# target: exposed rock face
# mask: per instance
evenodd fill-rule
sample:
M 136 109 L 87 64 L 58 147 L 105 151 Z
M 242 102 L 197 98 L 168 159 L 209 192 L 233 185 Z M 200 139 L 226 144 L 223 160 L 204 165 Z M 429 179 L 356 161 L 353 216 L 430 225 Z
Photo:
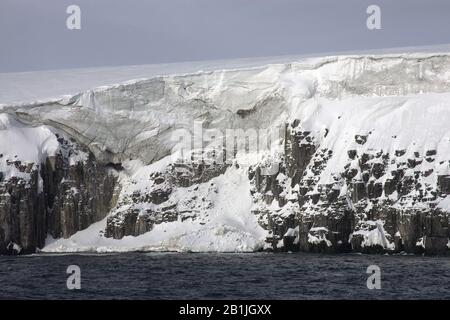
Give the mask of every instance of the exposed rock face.
M 108 167 L 98 163 L 91 153 L 86 153 L 73 143 L 57 135 L 60 146 L 59 150 L 54 156 L 46 158 L 44 163 L 23 163 L 19 161 L 10 162 L 9 166 L 14 166 L 21 174 L 5 180 L 0 178 L 0 254 L 32 253 L 43 247 L 47 234 L 55 238 L 68 237 L 105 217 L 115 200 L 116 176 Z
M 111 244 L 108 240 L 151 233 L 150 238 L 162 237 L 170 244 L 174 243 L 183 250 L 192 246 L 200 250 L 219 250 L 239 247 L 243 250 L 264 249 L 321 252 L 345 252 L 354 251 L 371 253 L 404 251 L 438 255 L 449 251 L 450 173 L 450 111 L 450 54 L 399 54 L 386 56 L 347 56 L 315 58 L 284 64 L 275 64 L 249 69 L 221 70 L 184 75 L 165 76 L 94 89 L 67 98 L 16 106 L 0 106 L 0 139 L 3 131 L 7 141 L 9 131 L 3 129 L 2 116 L 9 115 L 31 126 L 45 125 L 59 130 L 87 147 L 85 159 L 71 160 L 70 152 L 73 148 L 60 141 L 60 153 L 30 164 L 11 158 L 0 162 L 0 252 L 10 252 L 22 247 L 29 252 L 41 246 L 47 233 L 55 237 L 66 237 L 109 214 L 102 243 Z M 203 147 L 228 136 L 227 131 L 252 131 L 242 140 L 259 144 L 270 134 L 259 133 L 275 127 L 286 128 L 276 153 L 267 152 L 264 159 L 236 156 L 235 162 L 225 164 L 175 164 L 167 160 L 180 145 L 180 140 L 189 140 L 200 132 Z M 156 227 L 165 223 L 179 227 L 167 237 Z M 123 171 L 120 181 L 121 193 L 115 195 L 116 179 L 109 171 Z M 39 153 L 47 149 L 43 139 L 39 144 Z M 229 246 L 222 245 L 231 239 L 236 242 Z M 195 233 L 192 238 L 186 237 L 193 229 Z M 238 155 L 237 150 L 228 150 L 230 154 Z M 7 172 L 16 167 L 13 177 Z M 185 232 L 185 224 L 193 228 Z
M 449 194 L 448 183 L 449 175 L 437 175 L 432 168 L 436 150 L 429 150 L 422 156 L 415 151 L 412 158 L 403 150 L 395 150 L 392 154 L 379 149 L 361 153 L 354 149 L 346 151 L 348 158 L 341 171 L 333 173 L 331 182 L 323 184 L 320 180 L 333 151 L 321 148 L 318 142 L 298 126 L 297 121 L 286 127 L 285 155 L 280 159 L 279 171 L 269 176 L 261 175 L 260 167 L 252 168 L 250 177 L 253 187 L 252 192 L 255 203 L 254 213 L 260 217 L 261 224 L 272 233 L 267 240 L 275 250 L 296 250 L 314 252 L 347 252 L 354 251 L 368 253 L 399 252 L 434 254 L 443 254 L 447 252 L 450 234 L 449 223 L 450 215 L 438 207 L 439 202 L 446 200 Z M 362 145 L 367 142 L 368 136 L 356 135 L 355 143 Z M 426 161 L 429 166 L 418 166 Z
M 209 165 L 204 163 L 192 164 L 175 163 L 170 165 L 161 172 L 152 172 L 148 178 L 152 183 L 149 188 L 142 190 L 138 189 L 131 193 L 123 195 L 116 207 L 108 218 L 106 232 L 105 236 L 120 239 L 128 235 L 137 236 L 152 230 L 153 226 L 164 222 L 171 222 L 181 219 L 182 221 L 189 218 L 195 220 L 198 214 L 208 207 L 212 206 L 212 202 L 206 198 L 208 193 L 214 192 L 214 184 L 211 184 L 203 196 L 199 196 L 198 187 L 191 188 L 192 194 L 180 199 L 176 197 L 170 199 L 172 194 L 178 188 L 187 188 L 207 182 L 218 175 L 223 174 L 228 166 L 224 164 L 218 165 Z M 136 180 L 131 183 L 138 183 Z
M 34 252 L 37 247 L 43 245 L 47 234 L 45 228 L 46 220 L 44 200 L 43 194 L 38 192 L 38 172 L 35 168 L 34 170 L 27 170 L 31 176 L 28 182 L 23 179 L 15 177 L 7 181 L 0 182 L 0 254 L 28 253 Z
M 369 134 L 354 136 L 355 145 L 347 150 L 332 150 L 322 146 L 316 134 L 303 129 L 298 119 L 286 125 L 284 139 L 284 153 L 266 163 L 251 165 L 247 174 L 251 185 L 250 191 L 254 204 L 252 211 L 258 218 L 259 224 L 270 233 L 265 242 L 275 251 L 279 250 L 336 253 L 353 251 L 367 253 L 400 252 L 434 254 L 447 254 L 450 234 L 448 213 L 437 206 L 449 195 L 449 175 L 438 174 L 436 168 L 449 166 L 448 162 L 435 164 L 436 150 L 428 150 L 422 155 L 417 152 L 411 153 L 402 149 L 389 152 L 373 149 L 367 150 L 362 147 L 372 138 Z M 206 196 L 201 199 L 196 194 L 184 204 L 169 200 L 172 193 L 178 188 L 205 184 L 212 178 L 226 171 L 227 166 L 201 164 L 193 166 L 169 164 L 166 171 L 154 173 L 148 178 L 154 182 L 151 188 L 132 193 L 121 200 L 108 220 L 106 236 L 118 239 L 128 235 L 136 236 L 149 231 L 157 224 L 201 216 L 201 210 L 214 205 Z M 346 157 L 341 168 L 330 173 L 325 172 L 335 152 L 343 153 Z M 264 166 L 272 166 L 274 162 L 278 165 L 276 172 L 266 171 Z M 324 136 L 334 132 L 326 130 Z M 327 182 L 323 183 L 323 177 L 328 177 Z

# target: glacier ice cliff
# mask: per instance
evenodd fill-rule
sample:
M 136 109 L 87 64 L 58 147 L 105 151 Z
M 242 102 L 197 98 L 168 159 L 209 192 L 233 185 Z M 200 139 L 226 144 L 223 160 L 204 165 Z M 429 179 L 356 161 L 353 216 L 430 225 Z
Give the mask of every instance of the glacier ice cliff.
M 163 76 L 95 88 L 70 96 L 44 101 L 0 106 L 0 253 L 26 253 L 41 250 L 55 252 L 153 250 L 196 251 L 242 251 L 273 250 L 323 252 L 400 252 L 442 254 L 449 253 L 450 160 L 450 54 L 407 53 L 401 54 L 341 56 L 303 59 L 295 62 L 248 68 Z M 181 139 L 195 137 L 199 133 L 209 135 L 192 149 L 192 161 L 180 162 L 174 158 Z M 248 133 L 243 147 L 226 148 L 227 134 L 230 130 Z M 232 155 L 232 161 L 209 161 L 204 152 L 205 143 L 219 146 L 219 160 Z M 271 141 L 271 149 L 253 149 L 248 146 L 267 138 L 276 129 L 281 134 Z

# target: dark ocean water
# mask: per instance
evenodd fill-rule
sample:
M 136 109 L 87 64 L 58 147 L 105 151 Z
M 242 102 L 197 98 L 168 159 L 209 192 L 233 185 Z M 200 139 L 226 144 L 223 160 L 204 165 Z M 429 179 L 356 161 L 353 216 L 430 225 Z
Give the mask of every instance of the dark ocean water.
M 14 257 L 0 256 L 0 298 L 53 299 L 450 299 L 450 257 L 354 255 L 278 254 L 263 253 L 245 254 L 142 253 L 100 255 L 87 254 L 79 255 L 39 255 Z M 78 265 L 81 270 L 81 290 L 67 290 L 66 281 L 69 276 L 66 272 L 68 265 Z M 378 265 L 381 270 L 381 289 L 368 290 L 366 283 L 369 276 L 366 272 L 368 265 Z

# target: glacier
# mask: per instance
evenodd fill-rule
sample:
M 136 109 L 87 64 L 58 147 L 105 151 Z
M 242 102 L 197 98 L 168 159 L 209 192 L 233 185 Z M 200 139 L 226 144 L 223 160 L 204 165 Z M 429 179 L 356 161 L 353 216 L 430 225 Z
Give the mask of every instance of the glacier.
M 408 252 L 434 254 L 447 253 L 449 240 L 450 176 L 450 53 L 411 52 L 403 53 L 347 55 L 303 58 L 295 61 L 157 76 L 86 89 L 78 93 L 30 102 L 0 102 L 0 253 L 97 251 L 108 252 L 136 250 L 159 251 L 235 252 L 265 250 L 328 252 Z M 207 162 L 203 140 L 191 150 L 194 162 L 178 163 L 174 156 L 180 148 L 180 137 L 195 137 L 199 132 L 210 135 L 207 142 L 223 148 L 229 131 L 257 132 L 245 138 L 249 145 L 265 139 L 271 140 L 270 150 L 249 150 L 248 146 L 224 152 L 234 155 L 231 161 Z M 283 134 L 277 139 L 267 139 L 275 127 Z

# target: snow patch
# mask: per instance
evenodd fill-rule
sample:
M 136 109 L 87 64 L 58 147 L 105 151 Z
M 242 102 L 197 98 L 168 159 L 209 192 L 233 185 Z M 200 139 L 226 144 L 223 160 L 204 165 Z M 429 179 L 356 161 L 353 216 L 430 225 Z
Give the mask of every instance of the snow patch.
M 367 229 L 361 229 L 355 232 L 350 236 L 350 241 L 352 236 L 359 235 L 363 236 L 363 240 L 361 244 L 362 247 L 371 247 L 379 245 L 385 249 L 391 250 L 395 250 L 395 244 L 389 241 L 386 237 L 387 233 L 384 228 L 384 223 L 381 219 L 376 221 L 364 221 L 364 224 L 366 224 L 371 228 Z
M 8 114 L 0 113 L 0 171 L 3 175 L 3 179 L 7 180 L 13 177 L 17 177 L 29 182 L 31 169 L 38 167 L 47 157 L 52 156 L 59 150 L 59 144 L 55 135 L 48 127 L 44 126 L 30 127 L 19 122 Z M 24 168 L 19 168 L 19 166 L 24 166 Z M 39 181 L 38 185 L 43 184 Z
M 328 229 L 324 227 L 312 227 L 308 233 L 308 243 L 316 245 L 318 245 L 323 242 L 329 247 L 333 246 L 332 245 L 331 241 L 330 241 L 326 238 L 327 232 L 328 234 Z

